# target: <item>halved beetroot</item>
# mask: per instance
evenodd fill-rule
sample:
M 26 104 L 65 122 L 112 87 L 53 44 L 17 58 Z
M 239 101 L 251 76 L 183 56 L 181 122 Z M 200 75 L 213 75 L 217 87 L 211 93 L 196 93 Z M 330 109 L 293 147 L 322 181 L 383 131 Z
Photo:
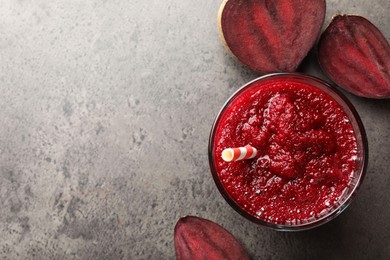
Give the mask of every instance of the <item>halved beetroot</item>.
M 319 42 L 318 56 L 320 64 L 323 70 L 337 85 L 354 94 L 359 96 L 371 98 L 390 98 L 390 46 L 388 42 L 376 26 L 366 19 L 360 16 L 350 15 L 339 15 L 334 17 L 332 21 L 322 35 Z
M 249 259 L 248 254 L 235 237 L 225 229 L 219 225 L 211 221 L 202 218 L 191 216 L 187 216 L 179 219 L 175 227 L 174 236 L 174 241 L 177 260 L 188 260 L 205 259 L 212 260 L 227 259 L 225 260 L 234 259 Z
M 225 0 L 221 5 L 218 16 L 219 30 L 222 39 L 225 45 L 232 54 L 240 61 L 251 69 L 261 73 L 284 72 L 291 72 L 295 71 L 314 44 L 319 34 L 324 20 L 326 8 L 325 0 Z

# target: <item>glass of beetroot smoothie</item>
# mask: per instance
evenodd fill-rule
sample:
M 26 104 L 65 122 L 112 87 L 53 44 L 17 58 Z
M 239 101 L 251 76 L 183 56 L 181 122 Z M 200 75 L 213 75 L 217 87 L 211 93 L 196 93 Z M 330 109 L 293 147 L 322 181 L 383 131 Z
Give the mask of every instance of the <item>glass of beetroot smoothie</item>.
M 292 73 L 278 73 L 261 77 L 243 86 L 227 101 L 219 113 L 212 127 L 209 142 L 209 162 L 213 178 L 219 190 L 228 203 L 244 217 L 256 223 L 279 230 L 290 231 L 310 229 L 325 223 L 336 217 L 348 206 L 364 178 L 368 159 L 368 143 L 362 123 L 355 109 L 343 94 L 333 89 L 326 82 L 308 75 Z M 236 159 L 238 155 L 231 161 L 222 158 L 222 153 L 229 148 L 249 146 L 256 149 L 256 155 Z

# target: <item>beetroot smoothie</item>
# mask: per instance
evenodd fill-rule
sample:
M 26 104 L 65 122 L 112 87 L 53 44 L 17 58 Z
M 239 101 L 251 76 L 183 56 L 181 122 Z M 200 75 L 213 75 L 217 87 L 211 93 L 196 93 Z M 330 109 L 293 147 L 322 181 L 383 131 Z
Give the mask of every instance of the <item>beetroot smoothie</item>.
M 221 113 L 213 129 L 213 139 L 212 144 L 213 164 L 219 184 L 224 191 L 223 194 L 243 211 L 255 218 L 272 224 L 289 226 L 310 223 L 330 213 L 344 202 L 340 199 L 347 193 L 354 179 L 357 168 L 361 169 L 362 154 L 359 150 L 356 134 L 350 118 L 339 103 L 324 91 L 302 80 L 296 80 L 291 76 L 281 76 L 253 82 L 230 101 Z M 250 145 L 257 149 L 257 156 L 252 159 L 230 162 L 225 162 L 221 157 L 222 151 L 226 148 L 240 147 Z

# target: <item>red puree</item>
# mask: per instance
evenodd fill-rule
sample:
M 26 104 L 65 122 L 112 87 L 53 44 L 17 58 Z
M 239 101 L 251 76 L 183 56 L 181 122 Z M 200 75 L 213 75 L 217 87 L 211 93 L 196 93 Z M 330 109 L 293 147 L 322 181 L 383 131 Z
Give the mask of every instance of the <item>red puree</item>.
M 349 185 L 352 174 L 356 166 L 355 161 L 357 157 L 357 145 L 353 129 L 348 117 L 334 99 L 322 91 L 307 84 L 280 79 L 264 82 L 252 83 L 251 88 L 241 93 L 227 108 L 221 117 L 216 130 L 214 142 L 215 152 L 215 165 L 222 185 L 232 199 L 244 210 L 259 219 L 272 223 L 290 225 L 305 223 L 323 216 L 336 205 L 345 188 Z M 241 147 L 249 144 L 258 149 L 258 154 L 254 159 L 232 162 L 222 161 L 221 154 L 224 148 Z

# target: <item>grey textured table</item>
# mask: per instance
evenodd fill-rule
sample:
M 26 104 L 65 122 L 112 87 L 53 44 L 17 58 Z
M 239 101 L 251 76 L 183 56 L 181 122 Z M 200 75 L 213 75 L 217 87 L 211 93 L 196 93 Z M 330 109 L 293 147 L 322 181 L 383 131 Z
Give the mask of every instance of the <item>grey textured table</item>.
M 226 99 L 241 85 L 258 76 L 233 60 L 224 49 L 217 35 L 216 16 L 220 1 L 67 0 L 0 0 L 0 259 L 174 259 L 173 229 L 178 217 L 188 214 L 197 215 L 217 222 L 235 234 L 255 259 L 311 259 L 324 258 L 343 259 L 390 259 L 390 100 L 369 100 L 348 95 L 360 114 L 367 130 L 370 147 L 369 171 L 356 199 L 346 211 L 334 221 L 314 230 L 296 233 L 281 233 L 257 226 L 247 221 L 230 208 L 216 189 L 208 169 L 207 146 L 209 131 L 215 116 Z M 378 26 L 390 40 L 390 0 L 328 1 L 326 24 L 334 13 L 351 13 L 365 16 Z M 310 53 L 301 70 L 324 78 Z

